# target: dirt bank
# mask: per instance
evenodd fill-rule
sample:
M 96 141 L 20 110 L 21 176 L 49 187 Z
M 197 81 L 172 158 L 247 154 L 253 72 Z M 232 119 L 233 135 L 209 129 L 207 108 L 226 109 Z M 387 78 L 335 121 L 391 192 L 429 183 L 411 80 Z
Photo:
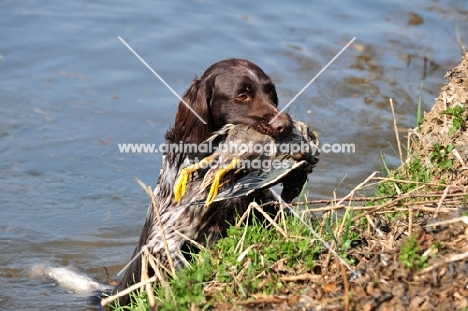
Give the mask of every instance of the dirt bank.
M 460 64 L 447 73 L 446 76 L 448 83 L 441 88 L 440 93 L 431 111 L 424 114 L 424 120 L 420 128 L 419 135 L 417 130 L 413 131 L 411 149 L 415 157 L 423 159 L 423 165 L 433 170 L 439 180 L 455 186 L 467 186 L 468 182 L 468 172 L 466 165 L 468 158 L 468 140 L 467 123 L 468 111 L 466 108 L 468 101 L 468 54 L 465 54 Z M 447 156 L 450 165 L 449 169 L 437 167 L 437 149 L 449 149 Z
M 409 150 L 405 165 L 391 173 L 392 177 L 403 181 L 383 180 L 382 194 L 393 194 L 386 187 L 395 189 L 394 196 L 371 210 L 366 216 L 368 231 L 356 225 L 353 229 L 359 232 L 362 246 L 351 249 L 347 257 L 358 262 L 356 267 L 360 276 L 345 283 L 338 268 L 328 270 L 322 276 L 324 281 L 322 285 L 313 284 L 307 294 L 301 297 L 304 304 L 296 309 L 323 310 L 342 309 L 359 310 L 468 310 L 468 219 L 467 215 L 468 155 L 467 107 L 468 101 L 468 53 L 466 53 L 460 64 L 446 74 L 447 84 L 442 87 L 431 112 L 424 113 L 423 124 L 409 131 Z M 327 294 L 326 287 L 330 283 L 341 290 Z
M 342 206 L 333 206 L 334 201 L 322 209 L 327 209 L 325 216 L 338 210 L 353 214 L 351 230 L 356 234 L 352 240 L 351 247 L 341 254 L 355 265 L 356 275 L 345 269 L 331 255 L 321 255 L 319 263 L 321 269 L 313 269 L 318 281 L 296 284 L 301 291 L 300 295 L 291 295 L 295 290 L 270 296 L 269 300 L 277 299 L 276 304 L 266 303 L 265 298 L 243 302 L 243 307 L 248 306 L 252 309 L 269 310 L 468 310 L 468 216 L 467 200 L 468 170 L 468 137 L 467 124 L 468 110 L 465 109 L 468 103 L 468 52 L 462 59 L 461 63 L 446 74 L 447 84 L 442 87 L 431 112 L 424 113 L 422 124 L 408 132 L 408 143 L 402 138 L 402 150 L 408 152 L 404 165 L 395 171 L 389 172 L 388 178 L 378 179 L 379 184 L 376 196 L 382 199 L 369 197 L 369 192 L 364 191 L 369 184 L 376 181 L 375 177 L 363 183 L 350 194 Z M 338 238 L 344 238 L 340 231 L 335 231 Z

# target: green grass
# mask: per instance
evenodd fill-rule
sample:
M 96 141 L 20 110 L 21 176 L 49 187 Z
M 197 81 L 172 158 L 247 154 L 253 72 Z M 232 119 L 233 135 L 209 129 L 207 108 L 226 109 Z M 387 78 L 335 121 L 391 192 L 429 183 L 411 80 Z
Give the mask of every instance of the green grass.
M 395 181 L 386 181 L 379 184 L 375 194 L 377 196 L 389 196 L 387 195 L 395 196 L 401 193 L 406 193 L 416 188 L 419 182 L 428 183 L 435 174 L 422 165 L 421 159 L 410 154 L 409 157 L 411 157 L 410 161 L 406 161 L 400 168 L 391 170 L 382 158 L 387 177 L 394 179 Z M 411 181 L 414 183 L 409 183 L 406 181 Z M 397 181 L 401 179 L 401 183 Z
M 357 239 L 356 233 L 351 230 L 351 225 L 354 212 L 352 210 L 351 212 L 347 214 L 345 219 L 343 219 L 343 222 L 345 222 L 345 226 L 342 238 L 341 239 L 342 241 L 341 252 L 345 253 L 350 247 L 352 242 L 356 237 Z
M 447 169 L 452 168 L 453 164 L 451 158 L 450 160 L 449 156 L 454 148 L 455 147 L 451 144 L 444 146 L 438 143 L 435 143 L 429 157 L 432 163 L 436 169 L 446 170 Z
M 264 294 L 269 295 L 282 292 L 301 289 L 281 280 L 285 270 L 295 274 L 310 273 L 315 266 L 315 262 L 322 250 L 322 246 L 299 220 L 291 216 L 287 216 L 281 227 L 286 229 L 287 237 L 283 236 L 280 232 L 266 222 L 260 222 L 257 218 L 252 219 L 252 224 L 238 227 L 233 226 L 229 228 L 226 238 L 221 239 L 213 248 L 193 256 L 192 265 L 177 273 L 177 278 L 169 281 L 170 289 L 159 286 L 155 286 L 155 294 L 158 305 L 158 310 L 187 310 L 193 305 L 204 310 L 215 302 L 233 302 L 247 299 L 254 294 Z M 132 305 L 127 307 L 114 306 L 114 310 L 150 310 L 149 306 L 146 300 L 146 293 L 132 294 Z
M 412 268 L 421 269 L 428 267 L 428 255 L 421 255 L 417 242 L 415 237 L 411 236 L 406 239 L 403 244 L 400 251 L 399 259 L 402 264 L 408 269 L 414 269 Z
M 458 106 L 451 108 L 447 108 L 446 110 L 442 111 L 442 113 L 447 115 L 452 116 L 452 126 L 449 130 L 449 134 L 452 135 L 460 129 L 466 130 L 465 129 L 465 121 L 463 117 L 463 113 L 464 113 L 466 109 L 465 105 L 461 105 L 463 106 Z

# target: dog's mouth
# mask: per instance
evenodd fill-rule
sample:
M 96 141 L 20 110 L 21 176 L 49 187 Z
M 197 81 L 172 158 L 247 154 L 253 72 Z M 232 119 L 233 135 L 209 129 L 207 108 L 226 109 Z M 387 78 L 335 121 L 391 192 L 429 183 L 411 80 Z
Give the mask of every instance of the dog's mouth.
M 263 121 L 256 124 L 255 129 L 262 134 L 270 136 L 276 139 L 282 138 L 283 134 L 273 129 L 267 122 Z

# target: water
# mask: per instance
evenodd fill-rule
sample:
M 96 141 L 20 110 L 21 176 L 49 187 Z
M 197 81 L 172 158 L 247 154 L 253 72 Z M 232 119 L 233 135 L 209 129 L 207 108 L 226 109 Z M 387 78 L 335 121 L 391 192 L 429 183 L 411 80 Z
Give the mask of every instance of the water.
M 142 1 L 129 5 L 125 1 L 71 2 L 4 1 L 0 5 L 0 100 L 2 119 L 0 126 L 0 255 L 0 309 L 11 310 L 32 309 L 55 310 L 87 308 L 84 297 L 70 293 L 48 280 L 29 277 L 29 270 L 33 264 L 49 264 L 59 267 L 71 267 L 99 281 L 105 280 L 103 266 L 108 267 L 112 277 L 126 263 L 137 241 L 146 213 L 148 199 L 135 180 L 136 176 L 149 185 L 156 183 L 161 160 L 157 155 L 119 154 L 117 143 L 162 143 L 165 130 L 173 123 L 177 100 L 166 88 L 116 37 L 121 36 L 180 94 L 212 63 L 227 57 L 247 58 L 258 64 L 276 82 L 282 107 L 336 55 L 354 36 L 358 39 L 287 109 L 290 114 L 317 129 L 322 143 L 355 143 L 355 154 L 324 154 L 308 186 L 309 198 L 329 198 L 338 187 L 338 195 L 343 195 L 380 166 L 381 153 L 388 154 L 390 163 L 398 163 L 388 97 L 394 98 L 400 129 L 414 126 L 421 83 L 424 79 L 422 97 L 424 109 L 429 109 L 442 83 L 444 73 L 459 61 L 461 53 L 455 29 L 468 44 L 468 4 L 463 1 L 340 1 L 336 0 L 313 4 L 298 2 L 248 2 L 181 1 L 170 3 Z

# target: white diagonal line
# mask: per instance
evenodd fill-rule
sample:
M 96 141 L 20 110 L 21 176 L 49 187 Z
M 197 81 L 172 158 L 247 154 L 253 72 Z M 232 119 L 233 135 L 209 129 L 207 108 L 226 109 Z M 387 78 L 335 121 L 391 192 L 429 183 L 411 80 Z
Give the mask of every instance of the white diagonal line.
M 291 99 L 287 105 L 268 123 L 270 124 L 294 102 L 305 90 L 307 88 L 324 72 L 340 55 L 349 47 L 356 38 L 357 37 L 353 37 L 353 38 L 346 46 L 342 48 L 340 52 L 313 78 L 299 91 L 295 97 Z
M 145 249 L 146 245 L 143 247 L 142 247 L 140 251 L 120 270 L 117 274 L 118 277 L 121 273 L 122 273 L 129 267 L 131 263 L 137 259 Z
M 138 53 L 136 53 L 119 35 L 118 38 L 135 56 L 153 73 L 170 91 L 184 104 L 185 104 L 188 109 L 194 113 L 203 124 L 207 124 L 207 122 L 201 118 L 195 110 L 183 99 L 179 96 L 175 90 L 173 90 L 171 86 L 167 83 L 165 81 L 158 73 L 154 70 L 140 57 Z

